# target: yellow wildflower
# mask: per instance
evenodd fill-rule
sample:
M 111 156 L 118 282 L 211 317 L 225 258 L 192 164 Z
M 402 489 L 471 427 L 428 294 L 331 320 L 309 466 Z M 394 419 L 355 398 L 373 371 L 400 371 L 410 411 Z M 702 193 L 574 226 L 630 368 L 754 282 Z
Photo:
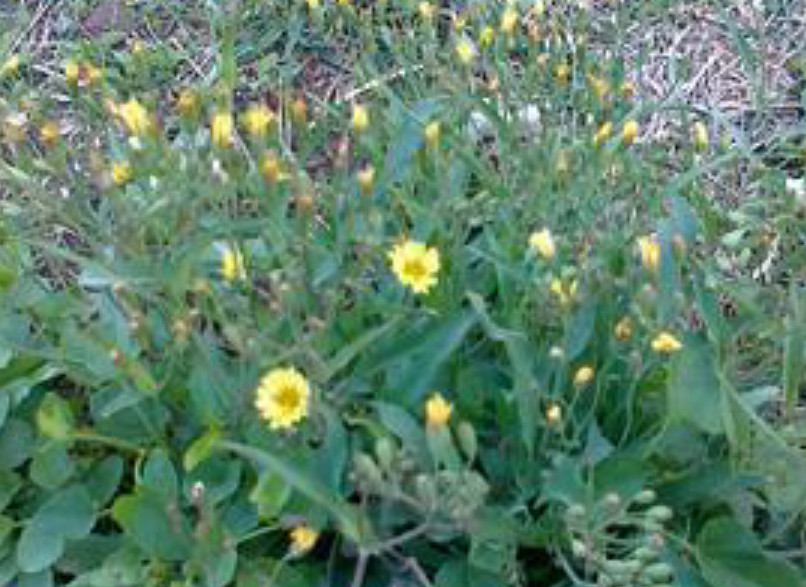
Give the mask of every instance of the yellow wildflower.
M 64 65 L 64 71 L 65 79 L 68 85 L 72 86 L 76 86 L 78 82 L 80 74 L 80 70 L 79 66 L 76 62 L 72 61 L 67 61 Z
M 113 182 L 116 186 L 122 186 L 128 183 L 132 177 L 132 169 L 130 164 L 124 160 L 119 162 L 116 162 L 112 165 L 111 174 Z
M 21 61 L 19 55 L 15 54 L 10 56 L 0 68 L 0 79 L 4 78 L 4 77 L 16 75 L 18 73 Z
M 594 75 L 590 75 L 589 80 L 597 100 L 602 101 L 606 99 L 608 95 L 610 90 L 610 86 L 608 82 L 604 79 L 600 77 Z
M 569 82 L 571 75 L 571 71 L 569 65 L 565 63 L 562 63 L 557 66 L 555 70 L 555 76 L 560 85 L 565 85 Z
M 552 260 L 556 252 L 556 246 L 552 234 L 548 228 L 543 228 L 542 230 L 533 232 L 529 239 L 529 243 L 530 247 L 546 260 Z
M 451 403 L 444 399 L 442 395 L 438 393 L 434 393 L 428 400 L 425 407 L 426 411 L 426 419 L 428 427 L 434 429 L 443 427 L 449 422 L 453 407 Z
M 695 149 L 701 152 L 707 150 L 709 145 L 708 131 L 704 123 L 698 121 L 693 125 L 692 132 Z
M 103 77 L 103 70 L 92 64 L 88 63 L 83 66 L 84 71 L 84 75 L 87 83 L 91 86 L 96 86 L 102 81 Z
M 438 281 L 437 274 L 440 268 L 440 261 L 437 249 L 415 241 L 408 240 L 395 246 L 388 254 L 392 264 L 392 269 L 401 283 L 410 287 L 416 294 L 427 293 Z
M 623 129 L 623 140 L 626 145 L 630 145 L 634 143 L 639 133 L 639 126 L 638 122 L 634 120 L 629 120 L 631 121 L 626 122 Z
M 40 140 L 46 147 L 51 148 L 56 144 L 60 136 L 60 129 L 58 123 L 54 121 L 46 121 L 40 129 Z
M 271 371 L 262 378 L 257 390 L 255 405 L 262 418 L 268 421 L 272 429 L 291 428 L 305 418 L 308 414 L 308 406 L 311 393 L 310 387 L 304 376 L 298 371 L 293 368 L 278 368 Z
M 276 153 L 272 150 L 269 150 L 265 155 L 261 164 L 261 170 L 264 177 L 269 184 L 274 185 L 283 180 L 288 178 L 287 174 L 283 172 L 281 163 Z
M 679 340 L 670 333 L 664 331 L 657 335 L 653 340 L 651 344 L 653 350 L 658 353 L 669 354 L 679 351 L 683 345 Z
M 549 425 L 555 426 L 561 423 L 562 419 L 562 410 L 561 406 L 555 403 L 551 403 L 546 410 L 546 419 Z
M 463 38 L 456 43 L 456 50 L 457 56 L 461 64 L 467 67 L 471 65 L 475 59 L 476 54 L 476 50 L 471 41 L 466 38 Z
M 429 2 L 423 1 L 418 6 L 418 11 L 421 17 L 425 21 L 430 22 L 433 18 L 436 12 L 436 7 Z
M 130 134 L 136 137 L 141 138 L 147 134 L 151 128 L 151 120 L 148 111 L 136 99 L 131 99 L 118 108 L 118 112 Z
M 354 104 L 352 111 L 352 127 L 355 133 L 358 134 L 364 133 L 368 129 L 370 121 L 368 112 L 365 106 L 358 104 Z
M 357 177 L 360 190 L 362 195 L 368 196 L 372 195 L 374 181 L 375 171 L 371 165 L 368 165 L 358 172 Z
M 320 534 L 315 530 L 305 525 L 301 525 L 292 529 L 290 533 L 291 543 L 291 553 L 297 556 L 302 555 L 310 551 L 315 545 Z
M 433 121 L 426 125 L 424 130 L 424 134 L 426 145 L 429 150 L 434 151 L 438 148 L 441 128 L 439 121 Z
M 632 335 L 632 321 L 629 316 L 625 316 L 617 323 L 614 329 L 614 333 L 617 340 L 624 342 L 630 339 Z
M 652 271 L 657 271 L 660 264 L 660 246 L 655 237 L 653 236 L 641 236 L 637 241 L 641 258 L 641 262 L 645 269 Z
M 594 377 L 594 369 L 589 366 L 582 366 L 576 371 L 574 378 L 574 383 L 575 387 L 580 388 L 584 387 L 592 381 Z
M 612 135 L 613 128 L 613 124 L 609 121 L 607 121 L 598 129 L 594 135 L 593 141 L 595 146 L 598 146 L 607 141 Z
M 503 34 L 512 35 L 515 31 L 518 19 L 518 14 L 513 5 L 509 5 L 503 12 L 500 25 L 500 29 Z
M 634 84 L 630 82 L 626 82 L 621 85 L 621 90 L 623 97 L 627 100 L 631 100 L 635 97 L 636 93 L 636 89 Z
M 136 56 L 140 56 L 144 54 L 146 50 L 146 46 L 144 42 L 140 39 L 136 39 L 132 44 L 131 49 L 131 53 Z
M 244 115 L 244 124 L 250 136 L 256 139 L 261 139 L 266 137 L 275 119 L 273 112 L 263 104 L 255 104 L 250 107 Z
M 486 48 L 492 45 L 494 41 L 495 37 L 495 30 L 490 26 L 485 26 L 481 31 L 479 35 L 479 44 L 481 48 Z
M 246 274 L 243 256 L 239 251 L 227 248 L 222 254 L 221 267 L 222 276 L 227 282 L 241 281 L 246 279 Z
M 214 113 L 211 119 L 211 128 L 212 142 L 214 146 L 220 149 L 227 149 L 233 144 L 233 119 L 232 114 L 228 111 L 219 111 Z
M 196 92 L 190 89 L 183 89 L 177 98 L 176 107 L 181 116 L 188 118 L 195 116 L 199 107 L 199 101 Z
M 572 300 L 576 293 L 577 287 L 577 283 L 574 279 L 567 288 L 559 278 L 554 278 L 551 283 L 550 288 L 552 292 L 557 296 L 562 305 L 566 305 Z

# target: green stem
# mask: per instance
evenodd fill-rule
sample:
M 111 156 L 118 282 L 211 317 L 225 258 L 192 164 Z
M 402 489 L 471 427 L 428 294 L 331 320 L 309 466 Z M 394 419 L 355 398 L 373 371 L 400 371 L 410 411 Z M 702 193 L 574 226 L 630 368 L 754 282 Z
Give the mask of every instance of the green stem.
M 75 441 L 93 442 L 106 445 L 118 449 L 135 453 L 139 456 L 145 452 L 145 449 L 127 441 L 120 439 L 99 434 L 94 432 L 83 430 L 73 431 L 70 438 Z

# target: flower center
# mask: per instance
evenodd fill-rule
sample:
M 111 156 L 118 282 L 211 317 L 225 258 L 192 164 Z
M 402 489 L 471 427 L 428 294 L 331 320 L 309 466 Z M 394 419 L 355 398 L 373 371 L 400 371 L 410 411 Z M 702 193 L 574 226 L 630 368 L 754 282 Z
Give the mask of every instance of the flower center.
M 406 261 L 404 265 L 403 272 L 407 275 L 413 280 L 417 280 L 421 279 L 426 276 L 427 271 L 424 265 L 420 259 Z
M 284 410 L 290 411 L 296 409 L 300 402 L 300 394 L 295 386 L 282 386 L 279 391 L 276 398 L 277 404 Z

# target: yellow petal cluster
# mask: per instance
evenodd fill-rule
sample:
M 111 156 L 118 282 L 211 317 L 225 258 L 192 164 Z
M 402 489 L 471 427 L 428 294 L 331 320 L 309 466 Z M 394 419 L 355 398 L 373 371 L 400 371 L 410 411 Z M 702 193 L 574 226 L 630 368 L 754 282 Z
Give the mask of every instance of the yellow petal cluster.
M 547 260 L 552 260 L 556 253 L 556 247 L 554 239 L 549 229 L 544 227 L 542 230 L 533 232 L 530 236 L 529 240 L 529 244 L 532 250 L 533 250 L 542 257 Z
M 388 255 L 392 265 L 392 269 L 400 282 L 409 287 L 417 294 L 427 293 L 438 281 L 437 275 L 440 268 L 440 261 L 437 249 L 415 241 L 408 240 L 394 246 Z
M 653 340 L 651 344 L 653 351 L 664 354 L 670 354 L 681 350 L 683 346 L 681 342 L 669 332 L 664 331 L 658 334 Z
M 228 249 L 222 254 L 221 265 L 221 272 L 224 279 L 229 282 L 240 281 L 246 279 L 246 274 L 243 256 L 240 251 Z
M 317 531 L 305 525 L 300 525 L 293 528 L 290 533 L 291 543 L 291 553 L 298 556 L 309 552 L 315 545 L 318 540 L 319 534 Z
M 272 429 L 290 429 L 307 417 L 311 393 L 310 387 L 304 376 L 299 371 L 293 368 L 278 368 L 271 371 L 262 378 L 257 389 L 255 405 L 262 418 L 268 421 L 269 425 Z
M 438 393 L 434 393 L 428 400 L 425 407 L 426 413 L 426 420 L 428 428 L 439 428 L 447 425 L 451 415 L 453 407 L 451 403 L 444 399 L 442 395 Z
M 642 236 L 637 239 L 638 246 L 642 264 L 646 270 L 657 271 L 660 264 L 660 246 L 657 240 L 654 236 Z

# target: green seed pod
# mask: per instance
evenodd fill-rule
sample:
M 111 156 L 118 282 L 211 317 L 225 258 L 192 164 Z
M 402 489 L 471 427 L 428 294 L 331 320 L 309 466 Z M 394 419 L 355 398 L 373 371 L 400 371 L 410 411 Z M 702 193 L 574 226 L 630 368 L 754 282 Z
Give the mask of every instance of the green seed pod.
M 657 559 L 659 553 L 656 549 L 645 546 L 635 549 L 634 555 L 636 559 L 645 563 L 653 561 Z
M 620 496 L 616 493 L 610 491 L 603 499 L 603 504 L 606 509 L 611 512 L 617 511 L 621 507 L 622 503 Z
M 418 499 L 428 508 L 432 508 L 436 505 L 438 493 L 434 481 L 430 476 L 423 474 L 419 474 L 415 479 L 415 489 Z
M 566 514 L 569 520 L 579 521 L 583 519 L 586 515 L 586 510 L 584 506 L 580 504 L 573 504 L 567 508 Z
M 637 494 L 633 499 L 634 502 L 640 505 L 649 505 L 655 502 L 657 495 L 655 491 L 651 489 L 645 489 Z
M 392 440 L 387 437 L 380 437 L 375 444 L 375 455 L 382 470 L 390 470 L 395 459 L 396 448 Z
M 663 562 L 650 565 L 643 570 L 642 575 L 651 581 L 656 584 L 661 583 L 668 583 L 673 577 L 673 570 L 671 566 Z
M 657 522 L 662 523 L 669 521 L 673 515 L 673 511 L 668 506 L 660 505 L 656 505 L 647 510 L 646 514 L 647 518 Z
M 374 460 L 370 456 L 362 452 L 354 456 L 354 467 L 359 480 L 367 485 L 368 489 L 376 489 L 383 484 L 383 477 Z
M 478 445 L 476 431 L 472 424 L 466 421 L 459 422 L 457 429 L 457 435 L 459 446 L 462 451 L 470 462 L 474 461 L 477 455 Z

